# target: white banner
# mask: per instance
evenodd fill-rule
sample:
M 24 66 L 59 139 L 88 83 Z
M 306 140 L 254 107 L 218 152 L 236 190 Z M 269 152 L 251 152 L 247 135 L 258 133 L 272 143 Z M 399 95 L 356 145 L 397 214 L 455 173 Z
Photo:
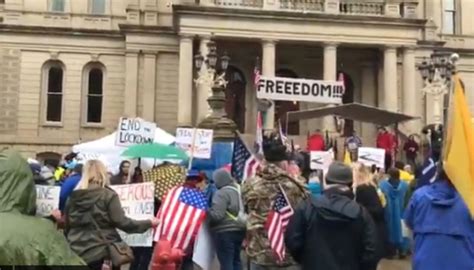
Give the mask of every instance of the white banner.
M 341 104 L 344 91 L 344 85 L 342 81 L 330 81 L 314 80 L 290 78 L 272 77 L 271 78 L 262 76 L 259 81 L 257 89 L 257 98 L 262 99 L 296 101 L 330 104 Z
M 205 129 L 183 128 L 177 128 L 176 133 L 176 145 L 183 150 L 190 156 L 192 155 L 195 158 L 209 159 L 211 156 L 212 145 L 213 139 L 213 130 Z M 192 148 L 193 142 L 194 140 L 194 145 Z
M 212 269 L 213 263 L 216 257 L 216 253 L 212 238 L 209 230 L 209 226 L 206 222 L 202 224 L 195 241 L 193 257 L 192 258 L 194 263 L 195 263 L 203 269 Z
M 311 151 L 310 154 L 310 168 L 313 170 L 321 170 L 325 171 L 327 170 L 334 159 L 334 152 L 330 150 L 331 151 Z
M 111 187 L 118 195 L 124 211 L 127 216 L 133 219 L 144 220 L 150 220 L 154 215 L 154 185 L 151 181 L 146 183 L 122 185 L 113 185 Z M 130 246 L 147 247 L 151 247 L 153 238 L 152 229 L 150 229 L 142 234 L 128 234 L 119 230 L 119 233 L 123 240 Z
M 54 209 L 59 209 L 60 191 L 60 187 L 58 186 L 36 185 L 36 216 L 49 216 Z
M 154 142 L 155 131 L 156 129 L 156 124 L 152 122 L 148 122 L 142 119 L 138 118 L 131 118 L 123 117 L 120 118 L 116 135 L 116 140 L 115 144 L 118 146 L 130 146 L 135 144 L 152 143 Z
M 359 147 L 358 150 L 358 162 L 360 162 L 369 167 L 373 165 L 374 165 L 379 168 L 384 168 L 385 166 L 385 151 L 384 149 L 368 147 Z

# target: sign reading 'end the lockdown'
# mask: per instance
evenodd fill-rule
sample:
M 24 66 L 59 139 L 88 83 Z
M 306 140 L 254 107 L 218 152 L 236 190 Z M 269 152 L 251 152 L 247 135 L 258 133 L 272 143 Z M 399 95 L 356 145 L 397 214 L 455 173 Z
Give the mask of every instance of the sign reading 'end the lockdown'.
M 290 78 L 272 77 L 272 78 L 261 76 L 257 89 L 257 98 L 261 99 L 297 101 L 332 104 L 342 104 L 342 97 L 344 93 L 344 85 L 342 81 L 329 81 L 300 79 Z

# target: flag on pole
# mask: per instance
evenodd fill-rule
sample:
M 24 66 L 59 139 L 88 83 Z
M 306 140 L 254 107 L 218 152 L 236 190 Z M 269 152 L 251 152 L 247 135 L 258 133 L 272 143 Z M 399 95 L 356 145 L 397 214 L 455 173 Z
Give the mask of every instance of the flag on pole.
M 278 122 L 279 126 L 279 134 L 282 144 L 286 146 L 288 148 L 290 147 L 288 138 L 284 133 L 282 127 L 281 121 L 280 118 Z
M 285 252 L 284 235 L 285 231 L 290 219 L 294 212 L 288 199 L 284 191 L 280 185 L 280 190 L 274 200 L 273 205 L 267 217 L 266 222 L 264 227 L 267 230 L 270 246 L 276 256 L 278 261 L 283 261 L 285 257 Z
M 159 241 L 161 239 L 165 239 L 171 242 L 172 247 L 184 250 L 193 242 L 206 216 L 206 212 L 208 208 L 208 203 L 204 194 L 198 189 L 188 187 L 178 186 L 170 190 L 165 198 L 161 207 L 156 217 L 161 221 L 155 232 L 154 241 Z
M 344 73 L 340 72 L 338 76 L 338 81 L 343 82 L 343 92 L 342 92 L 344 95 L 345 91 L 345 82 Z
M 232 160 L 232 174 L 234 178 L 241 182 L 246 180 L 247 178 L 255 176 L 257 171 L 260 166 L 260 162 L 248 149 L 238 134 L 235 139 L 234 144 Z
M 255 152 L 263 155 L 263 127 L 262 116 L 260 111 L 258 111 L 257 114 L 257 126 L 256 130 L 255 149 L 256 147 Z
M 469 209 L 471 216 L 474 216 L 474 133 L 471 122 L 471 116 L 462 84 L 458 75 L 455 75 L 453 80 L 454 86 L 453 100 L 448 125 L 445 148 L 443 154 L 443 166 L 447 175 L 463 199 Z
M 425 185 L 429 185 L 429 184 L 434 182 L 436 178 L 437 174 L 437 164 L 434 160 L 434 159 L 430 157 L 424 162 L 421 173 L 417 182 L 417 188 L 421 187 Z
M 258 63 L 254 68 L 254 84 L 256 88 L 259 84 L 261 75 L 260 73 L 260 70 L 258 66 Z

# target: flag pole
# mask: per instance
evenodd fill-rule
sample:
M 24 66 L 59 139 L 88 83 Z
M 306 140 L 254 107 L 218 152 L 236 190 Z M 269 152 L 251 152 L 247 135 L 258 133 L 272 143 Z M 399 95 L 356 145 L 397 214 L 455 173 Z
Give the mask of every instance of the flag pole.
M 192 164 L 194 156 L 194 151 L 195 147 L 196 139 L 197 128 L 193 128 L 193 133 L 191 149 L 190 154 L 189 162 L 188 166 L 188 170 L 191 170 L 192 166 Z

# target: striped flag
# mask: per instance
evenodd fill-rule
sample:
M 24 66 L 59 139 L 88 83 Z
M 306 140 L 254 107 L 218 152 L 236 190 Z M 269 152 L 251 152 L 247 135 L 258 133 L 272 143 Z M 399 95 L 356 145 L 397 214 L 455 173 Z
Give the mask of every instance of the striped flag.
M 247 178 L 255 176 L 257 171 L 260 166 L 260 162 L 248 149 L 238 134 L 235 138 L 233 151 L 232 162 L 232 174 L 234 178 L 241 182 L 246 180 Z
M 206 212 L 208 208 L 206 196 L 199 189 L 181 186 L 178 186 L 171 189 L 163 201 L 163 203 L 156 217 L 161 221 L 156 230 L 154 240 L 156 242 L 163 238 L 171 242 L 172 247 L 177 248 L 185 251 L 191 243 L 192 244 L 206 216 Z
M 262 116 L 260 111 L 258 111 L 257 114 L 257 126 L 256 130 L 255 149 L 256 147 L 255 152 L 259 154 L 263 154 L 263 127 Z
M 278 121 L 279 127 L 279 134 L 282 144 L 286 146 L 288 150 L 291 146 L 288 139 L 288 138 L 284 133 L 282 127 L 281 120 Z
M 433 158 L 431 158 L 431 157 L 427 159 L 423 165 L 422 170 L 417 182 L 417 187 L 415 188 L 419 188 L 423 186 L 428 185 L 434 182 L 436 178 L 437 174 L 437 162 L 435 162 Z
M 260 70 L 257 65 L 254 68 L 254 84 L 256 88 L 259 84 L 261 75 L 260 73 Z
M 270 246 L 273 251 L 277 257 L 278 262 L 284 261 L 285 255 L 284 233 L 291 217 L 294 213 L 292 208 L 286 195 L 280 185 L 280 190 L 274 200 L 272 208 L 269 213 L 267 217 L 265 225 L 265 229 L 267 230 Z
M 345 84 L 344 73 L 340 72 L 338 76 L 338 81 L 343 82 L 343 95 L 345 92 Z

